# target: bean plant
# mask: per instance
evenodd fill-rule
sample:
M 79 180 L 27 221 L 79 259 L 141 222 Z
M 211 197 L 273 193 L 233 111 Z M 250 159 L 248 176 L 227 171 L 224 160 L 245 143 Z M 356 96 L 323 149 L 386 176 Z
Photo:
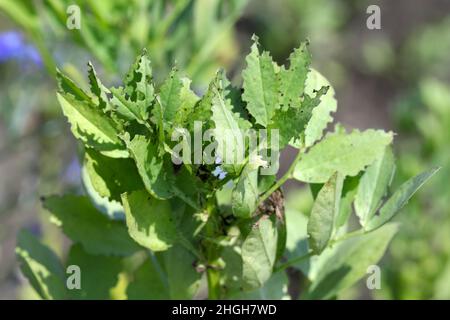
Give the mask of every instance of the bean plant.
M 154 83 L 149 54 L 144 50 L 131 67 L 121 86 L 107 88 L 100 80 L 92 64 L 88 64 L 89 93 L 84 91 L 62 72 L 57 71 L 58 89 L 57 98 L 75 136 L 81 144 L 82 178 L 85 191 L 83 195 L 55 195 L 42 197 L 42 202 L 51 219 L 71 240 L 68 255 L 62 259 L 27 231 L 19 233 L 17 251 L 23 272 L 39 295 L 45 299 L 183 299 L 202 298 L 217 299 L 274 298 L 332 299 L 364 277 L 369 267 L 378 263 L 398 229 L 398 225 L 390 221 L 416 192 L 439 168 L 433 168 L 408 180 L 395 191 L 389 187 L 395 172 L 395 159 L 391 149 L 394 133 L 381 130 L 349 131 L 339 124 L 326 133 L 337 107 L 333 87 L 312 65 L 307 41 L 293 51 L 286 65 L 280 66 L 273 61 L 269 53 L 261 50 L 257 36 L 253 41 L 242 75 L 242 88 L 231 84 L 223 70 L 218 71 L 205 92 L 200 95 L 191 89 L 189 79 L 175 66 L 161 86 Z M 314 202 L 308 215 L 286 215 L 283 184 L 290 179 L 298 180 L 310 188 Z M 298 269 L 308 280 L 301 282 L 300 296 L 288 291 L 288 269 Z M 285 150 L 296 150 L 295 158 L 284 172 L 278 171 L 280 155 Z

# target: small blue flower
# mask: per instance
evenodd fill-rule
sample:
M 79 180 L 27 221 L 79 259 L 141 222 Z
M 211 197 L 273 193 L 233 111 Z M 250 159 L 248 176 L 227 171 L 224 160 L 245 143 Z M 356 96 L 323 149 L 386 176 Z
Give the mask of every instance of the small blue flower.
M 2 63 L 11 60 L 15 60 L 21 62 L 32 62 L 41 68 L 42 65 L 42 60 L 38 52 L 34 46 L 26 43 L 24 39 L 22 34 L 16 31 L 8 31 L 6 32 L 0 33 L 0 63 Z
M 219 180 L 223 180 L 226 176 L 227 174 L 228 173 L 224 171 L 221 166 L 217 166 L 213 172 L 211 173 L 215 176 L 218 177 Z
M 219 180 L 223 180 L 226 176 L 227 174 L 220 165 L 215 168 L 215 169 L 212 173 L 216 178 L 217 176 Z M 215 164 L 220 164 L 222 163 L 222 159 L 219 157 L 218 156 L 215 160 Z

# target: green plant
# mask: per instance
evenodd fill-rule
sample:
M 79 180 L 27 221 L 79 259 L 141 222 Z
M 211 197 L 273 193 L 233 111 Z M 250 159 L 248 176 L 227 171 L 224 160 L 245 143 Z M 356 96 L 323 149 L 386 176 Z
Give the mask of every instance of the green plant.
M 190 89 L 190 83 L 175 67 L 160 87 L 152 82 L 152 66 L 145 50 L 138 58 L 125 78 L 123 86 L 109 89 L 100 82 L 91 64 L 89 68 L 90 93 L 84 92 L 62 73 L 57 72 L 59 86 L 58 99 L 75 137 L 84 145 L 83 180 L 87 195 L 50 196 L 43 199 L 43 205 L 51 214 L 52 219 L 73 242 L 65 266 L 77 265 L 81 271 L 81 289 L 67 290 L 65 269 L 59 259 L 50 250 L 25 231 L 19 235 L 17 251 L 25 275 L 43 298 L 143 298 L 155 299 L 174 298 L 189 299 L 207 293 L 209 298 L 283 298 L 287 296 L 287 268 L 298 268 L 309 280 L 302 289 L 302 298 L 332 298 L 364 276 L 368 266 L 377 263 L 397 230 L 397 225 L 389 222 L 423 183 L 438 170 L 431 169 L 409 180 L 388 198 L 387 193 L 395 168 L 391 145 L 394 134 L 380 130 L 355 131 L 348 133 L 340 126 L 323 136 L 337 106 L 333 90 L 325 78 L 309 66 L 311 58 L 305 42 L 291 54 L 289 67 L 276 65 L 268 52 L 261 52 L 256 37 L 248 57 L 241 90 L 232 86 L 222 70 L 218 72 L 201 98 Z M 315 200 L 308 218 L 285 206 L 282 185 L 290 178 L 309 183 Z M 297 155 L 286 172 L 277 177 L 269 168 L 278 168 L 278 152 L 289 145 L 297 148 Z M 261 133 L 256 144 L 239 144 L 240 138 L 255 131 Z M 350 228 L 349 221 L 353 202 L 361 227 Z M 202 129 L 212 129 L 213 138 L 199 140 L 195 138 Z M 189 144 L 194 136 L 194 148 L 180 155 L 178 148 Z M 212 158 L 205 157 L 211 145 L 214 151 Z M 201 162 L 191 161 L 200 155 Z

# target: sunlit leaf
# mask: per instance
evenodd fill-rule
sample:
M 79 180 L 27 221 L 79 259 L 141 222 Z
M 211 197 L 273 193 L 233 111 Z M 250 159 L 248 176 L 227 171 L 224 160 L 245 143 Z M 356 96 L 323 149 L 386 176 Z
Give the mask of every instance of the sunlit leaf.
M 170 202 L 164 201 L 153 198 L 146 190 L 122 194 L 122 200 L 125 211 L 128 228 L 131 237 L 139 244 L 153 251 L 164 251 L 171 247 L 177 237 L 175 222 L 172 216 Z
M 277 246 L 277 232 L 274 220 L 266 216 L 259 219 L 252 228 L 242 245 L 243 275 L 243 285 L 244 289 L 249 290 L 263 286 L 268 279 L 270 278 L 275 261 Z
M 101 299 L 103 300 L 111 298 L 110 290 L 115 286 L 118 280 L 118 276 L 123 267 L 121 258 L 117 257 L 97 255 L 88 254 L 80 244 L 74 244 L 70 249 L 67 262 L 67 267 L 72 266 L 79 268 L 79 274 L 76 274 L 77 270 L 73 273 L 73 276 L 80 276 L 80 288 L 75 288 L 68 290 L 70 298 L 84 300 Z M 68 282 L 70 283 L 70 273 L 67 274 Z
M 147 299 L 151 300 L 170 299 L 168 285 L 167 276 L 159 263 L 155 257 L 149 257 L 133 274 L 133 279 L 128 286 L 127 291 L 127 298 L 134 300 L 142 300 Z
M 65 278 L 65 273 L 62 265 L 55 253 L 46 246 L 40 243 L 39 240 L 27 231 L 21 231 L 18 236 L 17 242 L 16 253 L 21 264 L 21 270 L 28 279 L 33 287 L 42 299 L 64 299 L 66 295 Z
M 305 146 L 309 147 L 322 138 L 323 132 L 331 121 L 333 120 L 331 113 L 336 112 L 337 108 L 337 102 L 334 96 L 335 95 L 335 91 L 326 78 L 313 68 L 307 75 L 305 90 L 305 93 L 311 96 L 317 91 L 324 87 L 329 87 L 327 93 L 321 98 L 321 102 L 317 107 L 313 109 L 311 118 L 306 126 L 305 133 Z
M 317 254 L 320 254 L 327 246 L 332 234 L 339 208 L 339 204 L 342 188 L 342 179 L 336 172 L 324 185 L 319 192 L 312 208 L 308 223 L 307 230 L 309 237 L 310 248 Z
M 317 271 L 317 277 L 309 288 L 305 298 L 312 299 L 328 299 L 333 297 L 338 293 L 352 285 L 367 274 L 367 267 L 377 264 L 382 257 L 389 243 L 399 228 L 394 224 L 388 224 L 382 228 L 366 234 L 350 238 L 338 244 L 329 251 L 325 260 Z
M 360 220 L 361 225 L 364 227 L 373 216 L 378 208 L 383 197 L 387 191 L 387 188 L 391 183 L 395 170 L 394 157 L 391 148 L 387 147 L 385 151 L 371 166 L 367 168 L 360 181 L 357 193 L 355 197 L 355 211 Z
M 336 133 L 329 135 L 309 150 L 298 163 L 294 171 L 294 177 L 298 180 L 310 183 L 324 183 L 334 172 L 338 172 L 345 176 L 355 176 L 368 165 L 374 162 L 384 151 L 385 147 L 392 142 L 393 136 L 391 132 L 387 133 L 380 130 L 367 130 L 362 132 L 358 131 L 354 131 L 348 134 L 344 133 Z
M 273 61 L 268 52 L 264 52 L 260 54 L 258 46 L 259 46 L 257 38 L 253 37 L 254 42 L 250 54 L 246 57 L 247 67 L 243 72 L 242 76 L 244 80 L 243 88 L 244 88 L 243 98 L 247 103 L 247 108 L 251 115 L 255 118 L 256 122 L 264 126 L 270 124 L 273 115 L 275 111 L 279 106 L 278 95 L 278 89 L 279 85 Z
M 378 215 L 374 216 L 368 223 L 365 227 L 366 230 L 373 230 L 381 226 L 390 220 L 406 205 L 408 201 L 418 189 L 441 168 L 433 168 L 418 175 L 412 178 L 400 186 L 390 198 L 386 202 L 381 208 Z

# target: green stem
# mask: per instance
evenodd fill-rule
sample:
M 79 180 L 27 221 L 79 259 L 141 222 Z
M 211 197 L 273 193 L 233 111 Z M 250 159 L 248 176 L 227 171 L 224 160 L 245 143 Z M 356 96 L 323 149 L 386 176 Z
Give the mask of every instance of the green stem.
M 181 245 L 187 250 L 193 254 L 197 259 L 201 261 L 205 259 L 204 258 L 201 252 L 195 248 L 189 240 L 183 235 L 181 230 L 177 230 L 178 234 L 178 240 Z
M 344 241 L 350 238 L 365 234 L 367 232 L 363 229 L 357 229 L 357 230 L 347 233 L 342 236 L 331 241 L 330 240 L 329 246 L 331 246 L 339 242 Z
M 259 198 L 259 203 L 261 203 L 266 200 L 269 196 L 283 185 L 288 179 L 292 178 L 292 175 L 297 163 L 301 158 L 302 154 L 303 154 L 301 149 L 300 149 L 297 154 L 295 158 L 288 169 L 282 177 L 278 180 L 276 182 L 274 185 Z
M 274 268 L 274 273 L 280 271 L 281 271 L 298 263 L 315 255 L 316 254 L 312 251 L 304 255 L 297 257 L 294 258 Z M 360 229 L 353 231 L 331 241 L 328 245 L 328 247 L 330 247 L 337 243 L 347 240 L 354 237 L 362 235 L 366 233 L 364 229 Z
M 208 243 L 205 249 L 206 253 L 207 276 L 208 290 L 208 299 L 212 300 L 216 300 L 220 298 L 220 273 L 215 267 L 218 249 L 214 243 Z M 206 206 L 206 210 L 208 214 L 208 218 L 207 222 L 205 226 L 207 236 L 213 238 L 215 237 L 215 229 L 214 216 L 216 212 L 216 206 L 215 197 L 211 197 L 207 202 Z
M 195 210 L 199 212 L 201 211 L 201 209 L 195 202 L 185 195 L 183 191 L 177 187 L 175 186 L 173 186 L 173 190 L 176 192 L 176 196 L 186 203 L 188 205 Z
M 310 252 L 306 254 L 292 259 L 282 264 L 275 268 L 273 272 L 275 273 L 283 270 L 307 259 L 313 256 L 315 254 L 312 252 Z
M 208 293 L 208 299 L 211 300 L 216 300 L 220 299 L 220 272 L 211 267 L 208 267 L 207 272 Z

